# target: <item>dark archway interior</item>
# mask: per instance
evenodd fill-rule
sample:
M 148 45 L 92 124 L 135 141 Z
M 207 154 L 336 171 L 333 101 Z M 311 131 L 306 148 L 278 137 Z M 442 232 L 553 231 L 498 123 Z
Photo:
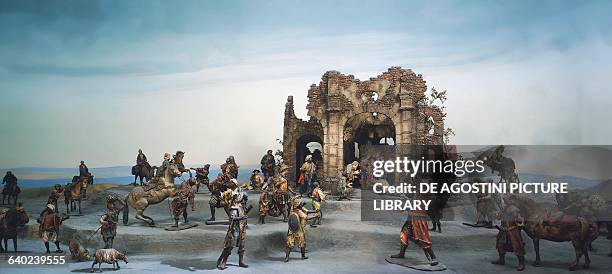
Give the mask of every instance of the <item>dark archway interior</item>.
M 305 135 L 298 138 L 296 146 L 295 173 L 295 179 L 299 178 L 300 173 L 300 169 L 305 160 L 307 155 L 312 155 L 313 161 L 317 167 L 317 174 L 319 174 L 323 165 L 323 157 L 322 153 L 323 143 L 322 139 L 318 136 L 309 134 L 310 135 Z M 321 178 L 315 178 L 318 180 Z
M 361 113 L 348 120 L 345 126 L 344 147 L 344 164 L 345 166 L 354 161 L 360 161 L 364 156 L 362 152 L 367 145 L 395 145 L 395 128 L 391 119 L 386 115 L 375 113 Z

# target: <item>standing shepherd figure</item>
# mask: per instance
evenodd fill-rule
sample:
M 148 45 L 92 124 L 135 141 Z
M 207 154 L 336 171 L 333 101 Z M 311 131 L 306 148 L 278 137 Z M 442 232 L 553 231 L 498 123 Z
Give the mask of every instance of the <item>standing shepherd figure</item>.
M 18 179 L 17 178 L 11 171 L 7 171 L 6 174 L 3 179 L 2 184 L 6 184 L 2 191 L 3 198 L 2 200 L 2 204 L 5 204 L 5 200 L 8 195 L 8 204 L 10 204 L 10 198 L 13 197 L 14 199 L 13 205 L 17 205 L 17 198 L 21 191 L 17 183 Z
M 70 212 L 70 205 L 72 192 L 71 191 L 71 185 L 72 184 L 68 183 L 63 187 L 62 191 L 63 191 L 64 200 L 66 208 L 66 214 L 69 214 Z
M 265 224 L 265 217 L 268 215 L 270 207 L 270 203 L 269 192 L 265 188 L 261 194 L 260 193 L 259 206 L 259 215 L 258 224 Z
M 39 228 L 39 236 L 44 243 L 46 249 L 46 253 L 49 254 L 50 252 L 49 242 L 54 242 L 56 246 L 56 253 L 61 253 L 63 252 L 60 247 L 59 233 L 59 229 L 61 224 L 69 216 L 63 217 L 55 213 L 55 209 L 53 205 L 48 204 L 46 208 L 41 213 L 38 222 L 40 223 Z
M 306 255 L 306 225 L 309 219 L 313 219 L 308 217 L 308 211 L 304 207 L 304 203 L 302 199 L 297 197 L 292 200 L 292 207 L 288 222 L 288 228 L 286 244 L 285 251 L 285 255 L 284 262 L 289 262 L 289 256 L 292 250 L 296 245 L 300 247 L 301 257 L 303 260 L 308 258 Z
M 224 243 L 224 248 L 217 262 L 217 268 L 221 270 L 226 269 L 226 264 L 229 257 L 234 246 L 238 247 L 239 261 L 239 266 L 247 269 L 248 265 L 244 261 L 247 220 L 248 209 L 245 208 L 246 198 L 243 192 L 239 192 L 236 190 L 229 190 L 225 194 L 232 195 L 228 202 L 230 209 L 229 224 Z M 234 238 L 237 241 L 234 243 Z
M 104 248 L 112 248 L 114 240 L 116 236 L 117 226 L 119 218 L 119 213 L 126 205 L 122 200 L 117 197 L 113 195 L 109 195 L 106 199 L 106 214 L 102 215 L 99 221 L 101 225 L 101 234 L 103 241 L 105 244 Z
M 116 235 L 118 219 L 118 211 L 112 210 L 108 210 L 104 215 L 102 215 L 99 221 L 101 225 L 101 234 L 104 244 L 104 249 L 112 248 L 113 246 L 114 239 Z
M 187 208 L 190 203 L 191 205 L 191 211 L 195 211 L 194 193 L 191 189 L 181 188 L 177 193 L 177 194 L 174 198 L 171 203 L 172 212 L 175 223 L 174 223 L 173 227 L 178 227 L 179 218 L 182 215 L 184 219 L 184 223 L 188 223 L 187 215 Z
M 480 227 L 493 228 L 493 221 L 495 220 L 495 216 L 500 214 L 497 214 L 504 209 L 503 208 L 501 202 L 501 197 L 496 193 L 486 193 L 483 192 L 475 194 L 477 200 L 476 203 L 476 212 L 477 218 L 475 226 Z M 478 183 L 482 183 L 482 180 L 476 178 L 474 181 Z M 493 183 L 493 181 L 489 179 L 489 183 Z
M 261 162 L 261 171 L 263 172 L 264 176 L 264 181 L 267 182 L 270 178 L 274 176 L 274 172 L 276 167 L 276 162 L 272 150 L 268 150 L 266 154 L 262 157 Z

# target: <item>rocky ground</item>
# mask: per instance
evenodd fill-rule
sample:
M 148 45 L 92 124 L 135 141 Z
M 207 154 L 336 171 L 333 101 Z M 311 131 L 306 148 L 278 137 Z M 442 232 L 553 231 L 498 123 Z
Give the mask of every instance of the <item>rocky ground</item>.
M 230 256 L 228 268 L 223 273 L 277 272 L 292 273 L 302 273 L 314 270 L 319 273 L 416 273 L 421 271 L 387 263 L 384 259 L 397 252 L 401 222 L 385 223 L 364 222 L 360 220 L 360 205 L 358 200 L 346 201 L 329 201 L 323 204 L 324 216 L 323 226 L 307 229 L 308 260 L 301 260 L 298 251 L 292 252 L 290 263 L 283 263 L 284 243 L 287 227 L 280 218 L 268 217 L 265 225 L 256 225 L 258 193 L 250 193 L 249 200 L 255 207 L 249 219 L 246 248 L 246 261 L 251 266 L 247 269 L 236 267 L 238 259 L 235 253 Z M 210 215 L 207 202 L 210 195 L 199 193 L 196 197 L 196 212 L 190 212 L 190 222 L 199 223 L 197 227 L 181 231 L 166 231 L 162 228 L 172 223 L 168 202 L 151 206 L 145 213 L 157 221 L 156 227 L 150 227 L 134 218 L 134 210 L 130 210 L 130 221 L 128 225 L 119 225 L 115 248 L 129 255 L 129 264 L 121 263 L 122 268 L 117 272 L 138 271 L 145 273 L 171 273 L 189 271 L 215 271 L 216 260 L 221 250 L 226 229 L 224 225 L 207 226 L 203 223 Z M 473 206 L 457 203 L 447 214 L 457 221 L 443 221 L 443 233 L 431 233 L 435 251 L 440 261 L 449 268 L 444 273 L 515 273 L 516 258 L 509 253 L 506 267 L 489 264 L 497 256 L 494 247 L 496 230 L 472 228 L 462 225 L 457 216 L 472 218 Z M 10 255 L 41 255 L 44 250 L 43 244 L 36 237 L 36 217 L 44 207 L 48 190 L 31 190 L 22 197 L 31 220 L 19 243 L 20 254 L 9 253 L 0 255 L 2 273 L 19 273 L 26 268 L 28 273 L 46 273 L 87 272 L 92 262 L 73 262 L 69 260 L 65 266 L 44 267 L 7 265 L 6 261 Z M 129 186 L 95 185 L 94 193 L 88 200 L 83 202 L 83 216 L 72 216 L 62 226 L 61 239 L 65 243 L 72 238 L 86 245 L 91 253 L 102 245 L 101 237 L 97 234 L 87 240 L 99 226 L 98 220 L 104 209 L 105 196 L 110 193 L 124 195 L 130 190 Z M 526 273 L 568 273 L 567 267 L 575 256 L 570 243 L 556 243 L 541 241 L 542 266 L 538 268 L 528 265 Z M 591 268 L 587 270 L 579 269 L 580 273 L 610 273 L 611 258 L 607 256 L 611 243 L 601 236 L 594 244 L 595 251 L 591 253 Z M 425 260 L 422 250 L 411 244 L 406 254 L 407 258 L 415 263 Z M 530 241 L 526 241 L 528 264 L 533 261 L 534 255 Z M 103 265 L 102 271 L 112 270 L 111 265 Z M 219 218 L 224 217 L 224 213 L 219 211 Z M 61 210 L 66 210 L 60 201 Z

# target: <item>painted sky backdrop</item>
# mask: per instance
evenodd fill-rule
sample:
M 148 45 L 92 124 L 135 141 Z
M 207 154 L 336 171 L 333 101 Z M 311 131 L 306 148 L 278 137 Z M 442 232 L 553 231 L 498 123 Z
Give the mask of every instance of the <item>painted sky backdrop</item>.
M 306 92 L 309 85 L 318 82 L 325 71 L 336 70 L 365 79 L 379 74 L 391 66 L 403 66 L 423 75 L 429 86 L 448 90 L 447 123 L 457 134 L 452 141 L 459 144 L 610 144 L 612 108 L 612 30 L 612 1 L 167 1 L 1 1 L 0 6 L 0 150 L 0 167 L 63 167 L 77 165 L 79 160 L 86 160 L 90 166 L 111 166 L 132 164 L 140 147 L 155 164 L 165 151 L 185 150 L 188 163 L 220 163 L 231 153 L 243 164 L 257 163 L 266 149 L 276 147 L 275 139 L 281 138 L 284 104 L 288 95 L 294 95 L 297 115 L 305 118 Z

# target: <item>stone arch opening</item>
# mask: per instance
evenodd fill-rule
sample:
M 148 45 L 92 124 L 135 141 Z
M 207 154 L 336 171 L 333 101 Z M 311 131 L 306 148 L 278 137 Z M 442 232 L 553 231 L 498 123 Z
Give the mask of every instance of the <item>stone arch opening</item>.
M 322 172 L 323 168 L 323 142 L 320 136 L 311 134 L 307 134 L 302 136 L 298 138 L 296 142 L 295 165 L 295 178 L 299 178 L 300 173 L 300 169 L 302 165 L 305 161 L 306 155 L 312 155 L 313 161 L 316 164 L 317 168 L 316 174 L 318 175 Z M 321 177 L 317 176 L 317 181 Z
M 354 161 L 360 161 L 364 156 L 362 153 L 366 145 L 389 145 L 394 146 L 396 143 L 396 130 L 393 122 L 391 118 L 384 114 L 373 112 L 366 112 L 355 115 L 346 121 L 344 128 L 344 146 L 343 161 L 345 166 Z

